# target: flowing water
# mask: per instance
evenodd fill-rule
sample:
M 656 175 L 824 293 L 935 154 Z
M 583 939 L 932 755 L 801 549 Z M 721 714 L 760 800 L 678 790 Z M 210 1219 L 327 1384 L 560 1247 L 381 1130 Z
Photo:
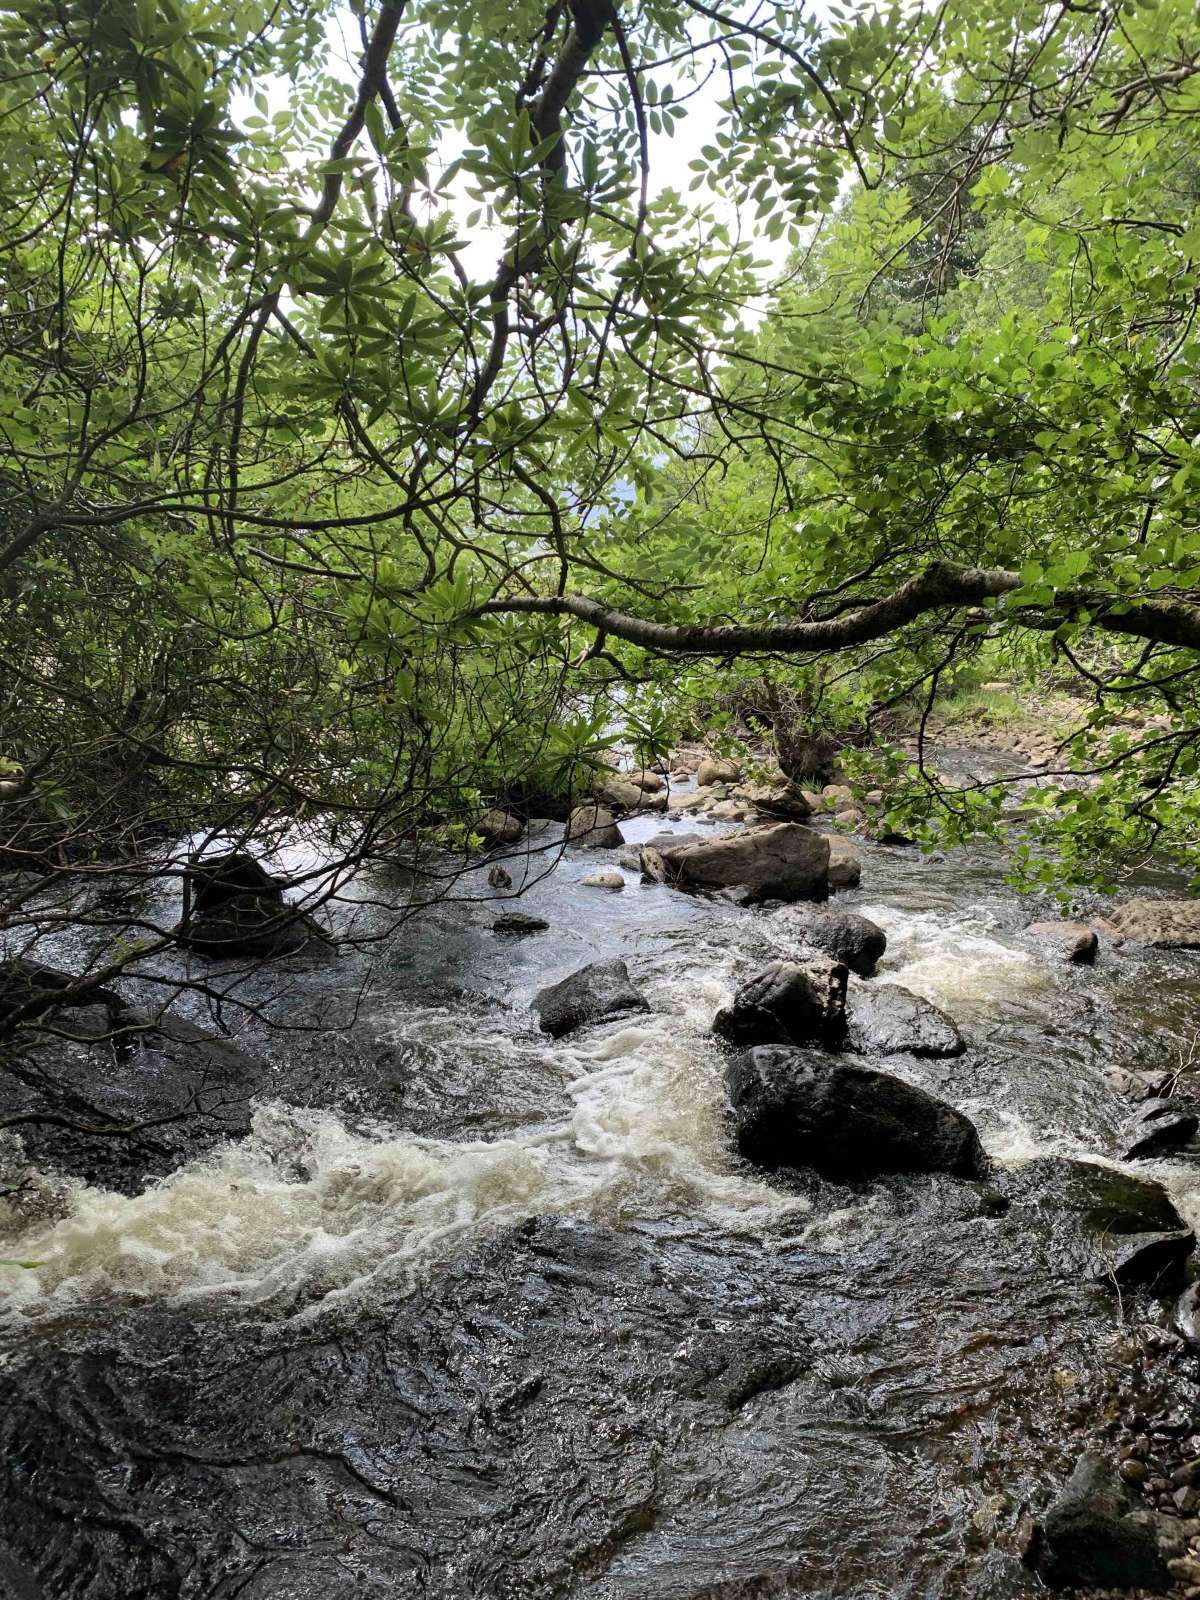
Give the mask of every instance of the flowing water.
M 800 909 L 745 909 L 628 879 L 621 895 L 579 885 L 616 853 L 572 850 L 507 863 L 532 884 L 514 904 L 549 921 L 550 931 L 516 941 L 491 931 L 499 905 L 480 868 L 444 903 L 359 954 L 298 961 L 247 980 L 246 990 L 296 1030 L 279 1036 L 247 1023 L 240 1042 L 266 1057 L 236 1108 L 195 1147 L 159 1147 L 135 1168 L 88 1144 L 7 1148 L 11 1190 L 0 1253 L 39 1264 L 3 1270 L 1 1586 L 20 1600 L 407 1597 L 713 1597 L 1018 1596 L 1030 1582 L 1014 1555 L 1020 1526 L 1142 1382 L 1138 1324 L 1162 1314 L 1093 1282 L 1099 1213 L 1125 1103 L 1104 1080 L 1105 1069 L 1178 1064 L 1193 1044 L 1200 957 L 1105 948 L 1095 969 L 1066 967 L 1022 931 L 1037 909 L 1005 888 L 999 854 L 954 851 L 942 859 L 866 845 L 862 888 L 838 898 L 883 926 L 890 942 L 880 972 L 950 1011 L 971 1044 L 959 1060 L 884 1063 L 970 1114 L 995 1165 L 989 1185 L 926 1177 L 850 1186 L 759 1174 L 735 1157 L 724 1108 L 723 1054 L 708 1032 L 714 1012 L 759 964 L 799 950 Z M 549 1043 L 528 1011 L 533 992 L 589 960 L 623 955 L 653 1011 Z M 1200 1166 L 1187 1155 L 1137 1168 L 1164 1185 L 1189 1223 L 1200 1221 Z M 369 923 L 389 887 L 378 881 L 342 914 Z M 659 818 L 625 825 L 630 841 L 663 828 Z

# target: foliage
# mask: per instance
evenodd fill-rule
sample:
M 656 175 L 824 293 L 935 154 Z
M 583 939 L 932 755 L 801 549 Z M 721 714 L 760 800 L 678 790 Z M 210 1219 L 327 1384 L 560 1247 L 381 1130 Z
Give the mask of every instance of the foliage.
M 5 859 L 57 873 L 200 826 L 252 836 L 301 818 L 326 818 L 347 861 L 385 853 L 430 826 L 464 835 L 486 798 L 570 789 L 622 717 L 646 752 L 738 679 L 794 678 L 827 722 L 869 731 L 899 698 L 924 692 L 985 642 L 1041 671 L 1052 652 L 1096 699 L 1075 758 L 1091 765 L 1113 703 L 1164 707 L 1163 738 L 1127 753 L 1092 811 L 1078 800 L 1049 842 L 1126 856 L 1162 840 L 1190 850 L 1197 812 L 1195 689 L 1177 612 L 1131 610 L 1148 599 L 1190 608 L 1200 572 L 1196 295 L 1200 26 L 1186 1 L 1051 8 L 1040 0 L 772 9 L 698 1 L 451 6 L 432 0 L 334 7 L 328 0 L 10 0 L 0 24 L 0 354 L 0 587 L 8 618 L 0 659 Z M 746 644 L 674 654 L 544 607 L 573 592 L 662 624 L 836 618 L 891 592 L 934 560 L 1011 571 L 1011 588 L 976 605 L 941 604 L 872 643 L 800 670 Z M 788 242 L 792 256 L 761 323 L 748 313 L 771 285 L 760 242 Z M 671 144 L 688 149 L 686 194 L 650 176 Z M 711 128 L 688 141 L 689 118 L 712 104 Z M 494 241 L 495 266 L 476 270 L 478 238 Z M 1121 635 L 1147 615 L 1163 637 Z M 731 195 L 761 241 L 733 226 Z

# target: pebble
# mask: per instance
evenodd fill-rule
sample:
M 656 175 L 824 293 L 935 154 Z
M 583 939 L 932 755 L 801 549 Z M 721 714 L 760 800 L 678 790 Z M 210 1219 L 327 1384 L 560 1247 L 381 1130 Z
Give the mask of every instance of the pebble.
M 1121 1461 L 1118 1470 L 1121 1477 L 1126 1483 L 1137 1484 L 1144 1483 L 1150 1473 L 1145 1462 L 1130 1456 Z

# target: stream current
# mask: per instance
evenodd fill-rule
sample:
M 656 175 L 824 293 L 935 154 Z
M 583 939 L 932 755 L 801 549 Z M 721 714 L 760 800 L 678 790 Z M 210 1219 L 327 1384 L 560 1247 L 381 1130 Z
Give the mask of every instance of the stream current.
M 1035 1592 L 1015 1553 L 1023 1517 L 1036 1512 L 1130 1396 L 1137 1326 L 1162 1315 L 1093 1281 L 1096 1208 L 1128 1105 L 1105 1080 L 1106 1069 L 1178 1066 L 1195 1042 L 1200 957 L 1104 945 L 1095 969 L 1070 967 L 1023 932 L 1039 909 L 1006 887 L 999 853 L 955 851 L 931 861 L 910 850 L 863 845 L 863 886 L 835 899 L 881 925 L 889 942 L 878 976 L 929 998 L 956 1018 L 970 1049 L 950 1062 L 891 1057 L 878 1064 L 942 1096 L 974 1119 L 995 1169 L 988 1185 L 919 1176 L 851 1186 L 759 1173 L 737 1159 L 724 1110 L 724 1054 L 708 1032 L 714 1011 L 763 962 L 799 954 L 803 908 L 749 909 L 627 879 L 620 895 L 579 884 L 619 852 L 568 849 L 553 874 L 533 855 L 525 894 L 496 897 L 481 866 L 464 887 L 475 900 L 435 907 L 365 953 L 285 963 L 249 980 L 292 1023 L 325 1021 L 354 997 L 353 1026 L 274 1035 L 247 1024 L 237 1042 L 260 1062 L 235 1133 L 122 1170 L 116 1154 L 9 1146 L 9 1166 L 33 1160 L 0 1250 L 38 1265 L 2 1269 L 0 1592 L 21 1600 L 349 1600 L 349 1596 L 732 1600 L 766 1597 L 1007 1597 Z M 548 1042 L 528 1007 L 535 990 L 593 959 L 622 955 L 653 1010 Z M 1186 1154 L 1135 1169 L 1163 1184 L 1189 1226 L 1200 1222 L 1200 1164 Z M 514 940 L 491 930 L 507 908 L 545 917 L 549 931 Z M 622 824 L 627 840 L 693 824 L 651 817 Z

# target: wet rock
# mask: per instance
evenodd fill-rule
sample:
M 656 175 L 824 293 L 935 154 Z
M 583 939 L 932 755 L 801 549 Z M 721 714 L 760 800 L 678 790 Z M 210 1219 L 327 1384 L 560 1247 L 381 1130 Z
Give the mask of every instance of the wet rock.
M 711 756 L 708 756 L 701 760 L 696 770 L 696 779 L 698 787 L 719 783 L 737 783 L 742 775 L 740 765 L 733 760 Z
M 648 1012 L 651 1008 L 644 996 L 632 984 L 626 964 L 622 959 L 590 963 L 557 983 L 541 990 L 533 997 L 532 1006 L 538 1016 L 542 1030 L 557 1038 L 585 1025 L 636 1012 Z
M 1046 1514 L 1029 1559 L 1041 1577 L 1053 1587 L 1141 1588 L 1158 1591 L 1171 1585 L 1167 1561 L 1182 1550 L 1182 1540 L 1172 1520 L 1143 1506 L 1102 1456 L 1089 1452 L 1081 1457 L 1064 1490 Z
M 547 930 L 550 925 L 546 920 L 534 915 L 517 912 L 503 914 L 496 918 L 492 925 L 493 931 L 499 934 L 516 937 L 529 935 Z
M 193 862 L 184 872 L 184 916 L 174 932 L 179 944 L 208 956 L 272 959 L 296 953 L 308 947 L 327 943 L 327 937 L 309 915 L 284 900 L 285 880 L 274 877 L 254 857 L 238 852 Z
M 1182 1292 L 1173 1309 L 1171 1319 L 1171 1327 L 1189 1346 L 1192 1350 L 1200 1352 L 1200 1281 L 1191 1284 Z
M 1076 1216 L 1093 1239 L 1109 1244 L 1114 1236 L 1177 1232 L 1184 1224 L 1162 1185 L 1107 1166 L 1061 1157 L 1039 1157 L 1004 1171 L 1004 1190 L 1014 1199 L 1038 1206 L 1057 1217 Z
M 1093 1272 L 1097 1280 L 1114 1284 L 1120 1288 L 1145 1287 L 1157 1293 L 1165 1293 L 1177 1286 L 1187 1261 L 1195 1246 L 1195 1236 L 1189 1229 L 1170 1232 L 1138 1233 L 1119 1236 L 1098 1258 Z
M 565 837 L 569 841 L 588 848 L 618 848 L 625 842 L 610 810 L 594 802 L 589 802 L 573 809 L 568 820 Z
M 789 921 L 787 925 L 804 942 L 847 966 L 854 973 L 863 978 L 871 976 L 885 951 L 887 940 L 882 929 L 865 917 L 853 912 L 827 911 L 807 914 L 799 921 Z M 792 912 L 780 915 L 795 916 Z
M 23 1124 L 20 1135 L 27 1155 L 34 1165 L 122 1193 L 137 1193 L 149 1178 L 162 1176 L 229 1139 L 239 1139 L 249 1131 L 251 1102 L 256 1095 L 275 1092 L 268 1067 L 244 1050 L 179 1016 L 151 1014 L 115 999 L 113 1005 L 73 1006 L 52 1014 L 53 1037 L 31 1041 L 31 1055 L 47 1072 L 26 1083 L 12 1073 L 0 1074 L 0 1116 L 49 1114 L 47 1121 Z
M 744 801 L 765 817 L 787 821 L 804 822 L 812 815 L 812 808 L 803 792 L 793 784 L 786 781 L 776 784 L 749 784 L 736 791 L 735 798 Z
M 829 837 L 829 852 L 828 883 L 831 888 L 854 888 L 861 882 L 862 863 L 860 854 L 849 841 L 834 835 Z
M 739 1147 L 744 1157 L 764 1167 L 806 1167 L 832 1179 L 870 1178 L 883 1173 L 943 1171 L 961 1177 L 981 1177 L 987 1164 L 974 1125 L 954 1108 L 897 1078 L 817 1052 L 777 1046 L 757 1046 L 735 1060 L 726 1075 Z
M 874 984 L 868 987 L 855 988 L 847 999 L 848 1048 L 862 1053 L 883 1055 L 905 1053 L 921 1057 L 952 1057 L 962 1054 L 967 1046 L 955 1023 L 932 1003 L 895 984 Z
M 829 845 L 827 836 L 797 823 L 781 823 L 708 839 L 695 844 L 642 851 L 642 871 L 648 878 L 683 888 L 703 889 L 738 888 L 748 902 L 772 898 L 788 901 L 825 898 L 828 888 Z
M 598 888 L 614 892 L 623 890 L 625 886 L 625 880 L 622 874 L 616 871 L 606 871 L 590 874 L 580 880 L 581 886 Z
M 501 865 L 497 863 L 490 868 L 487 875 L 487 882 L 491 888 L 499 890 L 506 890 L 513 887 L 513 880 L 511 874 Z
M 1040 921 L 1029 925 L 1030 934 L 1057 948 L 1066 961 L 1076 964 L 1093 964 L 1098 950 L 1098 939 L 1096 933 L 1085 924 L 1071 921 Z
M 1185 1103 L 1171 1099 L 1153 1098 L 1146 1101 L 1126 1128 L 1121 1160 L 1146 1159 L 1178 1150 L 1190 1142 L 1200 1127 L 1200 1116 Z
M 840 1045 L 845 1029 L 846 966 L 832 960 L 806 965 L 783 961 L 772 963 L 738 989 L 730 1006 L 716 1013 L 712 1030 L 727 1042 L 744 1047 L 759 1044 L 817 1045 L 828 1048 Z
M 1174 900 L 1141 897 L 1126 901 L 1115 909 L 1108 921 L 1125 939 L 1161 948 L 1200 949 L 1200 899 Z
M 523 824 L 519 818 L 506 811 L 498 809 L 486 810 L 474 825 L 472 831 L 480 836 L 488 848 L 517 842 L 523 833 Z

